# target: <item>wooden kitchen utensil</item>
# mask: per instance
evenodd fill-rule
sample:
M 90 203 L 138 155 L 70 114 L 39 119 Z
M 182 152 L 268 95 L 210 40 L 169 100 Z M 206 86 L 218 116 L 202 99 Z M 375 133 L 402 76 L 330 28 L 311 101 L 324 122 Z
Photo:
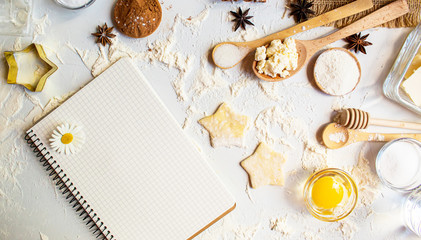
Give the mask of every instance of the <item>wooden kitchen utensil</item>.
M 284 39 L 300 32 L 324 25 L 349 16 L 356 14 L 373 7 L 372 0 L 357 0 L 348 4 L 318 16 L 289 28 L 257 40 L 245 42 L 224 42 L 219 44 L 215 46 L 212 53 L 212 57 L 215 64 L 217 66 L 224 69 L 232 68 L 233 67 L 243 60 L 246 55 L 257 48 L 257 47 L 265 45 L 276 39 Z M 238 61 L 229 66 L 225 66 L 219 63 L 217 58 L 215 60 L 215 53 L 218 48 L 225 45 L 232 45 L 238 48 L 239 52 L 242 56 Z M 233 56 L 225 56 L 228 58 Z
M 330 123 L 324 128 L 322 135 L 322 139 L 325 146 L 331 149 L 337 149 L 357 142 L 364 141 L 370 141 L 385 142 L 400 138 L 412 138 L 421 141 L 421 134 L 397 133 L 371 133 L 354 130 L 346 128 L 335 123 Z
M 390 127 L 410 129 L 421 130 L 421 123 L 407 122 L 401 121 L 397 121 L 371 118 L 368 112 L 363 111 L 359 109 L 351 108 L 343 109 L 337 113 L 337 114 L 334 118 L 334 122 L 335 122 L 347 128 L 352 129 L 365 129 L 369 125 L 373 125 Z
M 301 70 L 301 69 L 313 55 L 323 47 L 329 44 L 348 36 L 379 25 L 388 22 L 409 12 L 409 8 L 406 0 L 397 0 L 376 11 L 357 21 L 325 37 L 313 40 L 295 40 L 297 50 L 299 57 L 297 67 L 295 70 L 291 70 L 289 76 L 282 78 L 278 76 L 273 78 L 264 74 L 259 73 L 257 69 L 256 70 L 257 61 L 254 61 L 252 66 L 253 70 L 257 77 L 265 81 L 274 82 L 284 80 L 294 75 Z

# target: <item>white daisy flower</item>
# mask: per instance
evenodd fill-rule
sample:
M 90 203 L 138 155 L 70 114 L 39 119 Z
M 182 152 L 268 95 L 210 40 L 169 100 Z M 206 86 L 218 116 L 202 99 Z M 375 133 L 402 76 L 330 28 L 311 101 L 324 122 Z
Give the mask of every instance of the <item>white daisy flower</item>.
M 54 130 L 52 135 L 50 139 L 49 138 L 51 148 L 59 153 L 72 154 L 80 150 L 85 141 L 85 135 L 81 127 L 66 123 L 59 126 Z

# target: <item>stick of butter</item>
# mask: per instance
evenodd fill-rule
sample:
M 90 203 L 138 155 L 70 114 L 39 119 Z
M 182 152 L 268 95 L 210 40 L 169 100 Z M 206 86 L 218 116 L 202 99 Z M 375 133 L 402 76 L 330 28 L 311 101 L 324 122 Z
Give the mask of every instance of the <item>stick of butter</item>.
M 417 106 L 421 107 L 421 67 L 419 67 L 409 78 L 402 83 L 402 87 L 403 89 L 410 98 Z

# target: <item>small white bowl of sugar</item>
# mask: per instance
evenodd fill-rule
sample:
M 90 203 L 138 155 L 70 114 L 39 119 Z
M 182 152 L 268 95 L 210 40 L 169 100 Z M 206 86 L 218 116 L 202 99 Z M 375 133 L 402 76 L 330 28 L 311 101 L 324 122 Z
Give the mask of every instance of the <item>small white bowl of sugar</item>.
M 65 8 L 73 10 L 77 10 L 85 8 L 91 5 L 96 1 L 94 0 L 55 0 L 56 3 Z
M 415 139 L 405 138 L 401 138 L 389 142 L 382 147 L 377 156 L 376 161 L 376 170 L 379 177 L 383 184 L 384 184 L 390 188 L 402 192 L 409 192 L 421 186 L 421 143 Z

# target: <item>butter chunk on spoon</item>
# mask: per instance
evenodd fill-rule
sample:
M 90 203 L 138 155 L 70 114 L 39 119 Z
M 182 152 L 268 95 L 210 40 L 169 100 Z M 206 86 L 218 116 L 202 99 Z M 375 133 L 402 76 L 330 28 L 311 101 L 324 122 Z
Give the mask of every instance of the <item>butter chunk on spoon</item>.
M 353 143 L 365 141 L 385 142 L 400 138 L 412 138 L 421 141 L 421 134 L 399 133 L 371 133 L 354 130 L 341 126 L 335 123 L 329 123 L 325 128 L 322 134 L 322 138 L 324 145 L 328 148 L 332 149 L 336 149 L 347 146 Z
M 289 76 L 282 78 L 278 76 L 274 78 L 259 72 L 256 68 L 257 64 L 257 60 L 253 62 L 252 69 L 257 77 L 263 80 L 271 82 L 275 82 L 287 79 L 299 72 L 311 57 L 322 48 L 327 45 L 343 38 L 361 31 L 375 27 L 399 17 L 409 12 L 409 7 L 406 0 L 398 0 L 391 3 L 345 27 L 325 37 L 313 40 L 295 40 L 298 54 L 298 60 L 297 69 L 289 71 Z
M 335 21 L 358 13 L 373 7 L 372 0 L 357 0 L 348 4 L 318 16 L 289 28 L 257 40 L 246 42 L 224 42 L 215 46 L 212 53 L 212 57 L 215 65 L 223 69 L 228 69 L 233 67 L 243 60 L 248 54 L 256 48 L 267 44 L 276 39 L 283 39 L 304 31 L 330 23 Z

